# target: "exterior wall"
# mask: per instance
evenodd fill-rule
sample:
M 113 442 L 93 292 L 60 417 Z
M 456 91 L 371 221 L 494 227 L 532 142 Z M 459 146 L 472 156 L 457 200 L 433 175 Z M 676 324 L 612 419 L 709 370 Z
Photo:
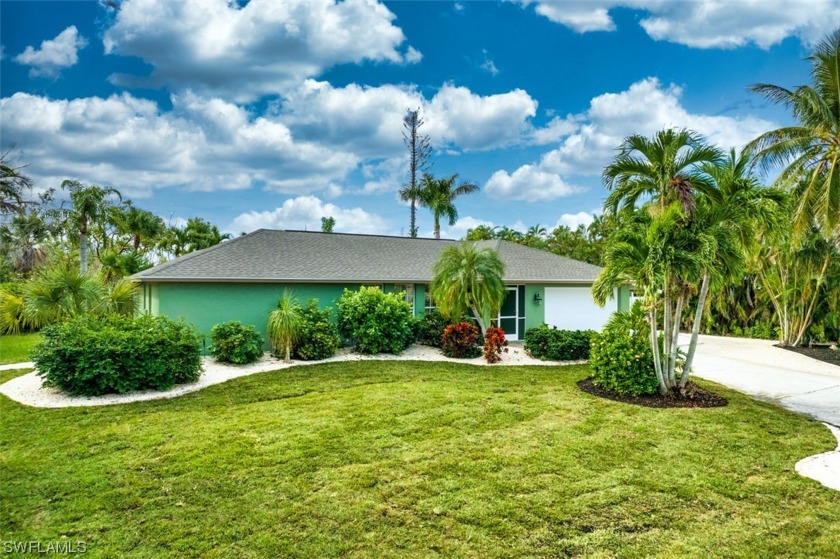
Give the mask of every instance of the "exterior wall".
M 247 325 L 254 325 L 256 329 L 263 337 L 269 312 L 275 308 L 285 289 L 289 289 L 301 304 L 305 304 L 311 299 L 318 299 L 321 307 L 335 307 L 335 302 L 342 294 L 345 288 L 358 289 L 359 284 L 263 284 L 241 283 L 173 283 L 150 284 L 152 294 L 157 293 L 157 304 L 153 294 L 149 313 L 156 315 L 164 315 L 174 319 L 183 318 L 194 325 L 202 335 L 208 335 L 213 325 L 230 320 L 238 320 Z
M 617 307 L 618 311 L 625 311 L 629 310 L 630 306 L 630 286 L 623 286 L 618 289 L 618 305 Z

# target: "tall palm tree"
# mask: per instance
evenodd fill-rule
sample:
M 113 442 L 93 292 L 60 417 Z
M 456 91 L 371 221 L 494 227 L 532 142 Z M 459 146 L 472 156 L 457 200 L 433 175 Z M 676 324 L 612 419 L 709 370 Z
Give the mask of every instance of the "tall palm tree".
M 751 90 L 764 96 L 772 102 L 783 105 L 792 111 L 797 124 L 763 133 L 746 147 L 755 152 L 756 159 L 764 171 L 784 167 L 775 182 L 777 186 L 795 190 L 797 195 L 796 220 L 798 230 L 803 233 L 815 221 L 828 237 L 840 230 L 840 27 L 819 43 L 810 57 L 812 84 L 798 86 L 791 90 L 780 86 L 760 83 L 752 86 Z
M 460 196 L 476 192 L 480 189 L 475 183 L 463 182 L 456 186 L 458 175 L 454 174 L 446 178 L 436 179 L 429 173 L 424 173 L 417 199 L 420 205 L 432 210 L 434 225 L 434 235 L 435 239 L 440 239 L 440 217 L 447 218 L 449 225 L 454 225 L 458 217 L 458 213 L 453 201 Z
M 489 247 L 478 248 L 477 243 L 464 241 L 457 245 L 448 247 L 442 253 L 433 270 L 433 279 L 430 286 L 430 291 L 442 315 L 453 320 L 457 320 L 471 310 L 483 335 L 486 329 L 484 318 L 497 315 L 507 294 L 503 279 L 504 273 L 504 266 L 497 252 Z
M 269 314 L 267 329 L 267 336 L 273 350 L 277 352 L 281 350 L 285 352 L 284 363 L 291 363 L 291 352 L 292 346 L 298 338 L 303 322 L 303 315 L 299 305 L 291 292 L 284 291 L 282 298 L 278 301 L 278 307 Z
M 75 228 L 79 235 L 80 245 L 80 271 L 84 274 L 87 270 L 87 243 L 88 229 L 91 223 L 101 219 L 104 217 L 110 204 L 109 198 L 114 195 L 121 200 L 121 195 L 116 189 L 108 187 L 103 188 L 95 185 L 86 185 L 74 180 L 66 180 L 62 182 L 61 188 L 69 191 L 72 208 L 68 213 L 69 220 Z
M 644 197 L 654 201 L 663 209 L 673 202 L 679 202 L 687 214 L 693 212 L 695 192 L 711 192 L 714 186 L 707 174 L 702 170 L 701 165 L 721 162 L 722 154 L 718 149 L 705 143 L 704 139 L 696 133 L 688 130 L 665 129 L 658 132 L 651 139 L 635 134 L 627 137 L 619 147 L 619 153 L 605 169 L 602 176 L 604 185 L 611 191 L 605 202 L 605 210 L 615 214 L 620 207 L 627 208 L 635 206 Z
M 121 234 L 129 235 L 132 240 L 132 247 L 135 252 L 139 252 L 142 246 L 154 246 L 165 231 L 166 227 L 162 218 L 149 211 L 145 210 L 129 205 L 122 213 L 118 229 Z

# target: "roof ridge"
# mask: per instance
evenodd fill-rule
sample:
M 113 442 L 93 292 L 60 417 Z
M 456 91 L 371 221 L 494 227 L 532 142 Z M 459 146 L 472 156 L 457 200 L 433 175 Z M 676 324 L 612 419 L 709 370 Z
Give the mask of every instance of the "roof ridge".
M 433 241 L 445 241 L 449 242 L 458 241 L 455 239 L 438 239 L 431 237 L 414 237 L 399 235 L 390 235 L 371 233 L 334 232 L 329 233 L 321 231 L 300 230 L 290 229 L 264 229 L 262 230 L 274 232 L 300 233 L 342 236 L 367 237 L 392 238 L 397 239 L 407 239 Z

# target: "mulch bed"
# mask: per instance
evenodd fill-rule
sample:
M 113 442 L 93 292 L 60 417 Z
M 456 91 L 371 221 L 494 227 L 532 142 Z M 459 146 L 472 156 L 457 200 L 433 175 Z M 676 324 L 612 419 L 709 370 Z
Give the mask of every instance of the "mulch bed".
M 580 389 L 595 396 L 615 401 L 653 408 L 698 408 L 721 407 L 728 405 L 728 400 L 722 397 L 701 388 L 690 380 L 686 387 L 686 396 L 681 396 L 672 394 L 665 396 L 658 395 L 628 396 L 618 394 L 609 390 L 603 389 L 595 385 L 591 377 L 580 381 L 577 384 Z
M 777 345 L 777 347 L 805 355 L 814 359 L 836 365 L 840 365 L 840 350 L 834 350 L 827 347 L 794 347 Z

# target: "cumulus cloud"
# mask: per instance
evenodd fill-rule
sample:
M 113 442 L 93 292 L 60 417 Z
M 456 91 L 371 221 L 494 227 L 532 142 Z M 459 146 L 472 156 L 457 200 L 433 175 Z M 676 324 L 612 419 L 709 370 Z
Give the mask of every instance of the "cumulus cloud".
M 739 148 L 766 130 L 777 128 L 777 124 L 751 116 L 737 117 L 689 113 L 680 103 L 682 89 L 674 85 L 665 87 L 655 78 L 649 78 L 633 84 L 625 91 L 617 93 L 606 93 L 592 99 L 586 112 L 566 118 L 555 132 L 561 139 L 557 147 L 543 155 L 538 163 L 524 165 L 511 174 L 499 170 L 488 180 L 487 189 L 498 195 L 514 199 L 531 200 L 552 199 L 572 193 L 562 177 L 575 176 L 598 175 L 614 155 L 616 149 L 627 135 L 638 134 L 649 136 L 658 130 L 675 127 L 692 129 L 702 134 L 712 143 L 725 149 L 731 147 Z M 575 129 L 570 134 L 565 127 L 573 124 Z
M 595 31 L 613 31 L 616 27 L 610 13 L 610 9 L 620 7 L 640 10 L 647 15 L 638 22 L 651 38 L 677 43 L 697 48 L 734 48 L 753 43 L 765 50 L 789 37 L 797 37 L 807 44 L 812 44 L 837 26 L 837 15 L 840 11 L 840 0 L 811 0 L 806 3 L 792 3 L 780 0 L 703 0 L 674 2 L 659 0 L 592 0 L 585 2 L 563 2 L 520 0 L 523 5 L 535 4 L 535 12 L 580 33 Z
M 199 93 L 245 102 L 267 95 L 277 95 L 337 64 L 369 61 L 398 63 L 417 63 L 422 54 L 411 46 L 401 52 L 405 37 L 401 29 L 392 23 L 396 16 L 376 0 L 349 0 L 342 2 L 327 0 L 254 0 L 242 6 L 226 0 L 125 0 L 116 14 L 114 22 L 104 35 L 105 52 L 139 57 L 154 67 L 150 76 L 113 75 L 110 80 L 120 86 L 167 85 L 175 89 L 191 88 Z
M 530 119 L 536 114 L 538 104 L 525 90 L 517 89 L 505 93 L 483 96 L 474 93 L 467 88 L 446 83 L 428 100 L 412 85 L 386 85 L 374 87 L 352 84 L 342 87 L 335 87 L 324 81 L 307 80 L 302 86 L 290 92 L 283 104 L 277 106 L 278 116 L 302 137 L 311 138 L 366 156 L 393 157 L 404 152 L 401 122 L 408 107 L 419 107 L 426 123 L 421 131 L 429 135 L 436 150 L 454 146 L 463 151 L 488 150 L 524 141 L 535 131 Z
M 78 51 L 88 45 L 86 38 L 79 35 L 76 26 L 69 26 L 53 39 L 42 41 L 39 49 L 29 46 L 21 53 L 14 58 L 15 62 L 24 65 L 30 66 L 29 77 L 37 77 L 56 78 L 63 69 L 74 66 L 78 61 Z
M 503 170 L 496 171 L 488 180 L 485 186 L 486 193 L 492 197 L 497 197 L 515 200 L 532 201 L 540 201 L 551 200 L 581 192 L 582 188 L 568 184 L 557 174 L 545 171 L 536 166 L 528 165 L 523 165 L 510 174 Z
M 449 227 L 443 227 L 441 230 L 441 237 L 449 239 L 460 239 L 464 237 L 469 230 L 481 226 L 486 226 L 492 228 L 496 225 L 492 221 L 481 219 L 470 216 L 466 216 L 458 219 L 454 225 Z M 434 235 L 431 230 L 423 235 L 430 237 Z
M 581 225 L 588 227 L 594 220 L 595 212 L 590 213 L 585 211 L 581 211 L 573 214 L 567 213 L 562 214 L 555 225 L 555 227 L 564 226 L 569 228 L 572 230 L 576 230 Z
M 332 217 L 336 220 L 335 232 L 366 233 L 382 233 L 386 228 L 386 222 L 381 216 L 367 212 L 361 208 L 342 208 L 336 205 L 324 202 L 318 198 L 310 195 L 288 199 L 280 206 L 270 211 L 253 211 L 239 214 L 225 230 L 250 232 L 262 228 L 304 230 L 320 230 L 322 217 Z
M 69 177 L 101 184 L 115 184 L 132 196 L 141 197 L 162 186 L 178 186 L 193 190 L 245 189 L 261 182 L 273 190 L 292 193 L 313 192 L 331 188 L 332 181 L 343 177 L 360 162 L 355 155 L 296 139 L 285 125 L 250 113 L 242 108 L 220 100 L 206 100 L 189 93 L 172 97 L 173 111 L 163 113 L 153 101 L 136 98 L 126 93 L 105 98 L 92 97 L 69 100 L 56 100 L 23 93 L 0 100 L 0 117 L 5 137 L 13 139 L 38 165 L 32 168 L 33 175 L 52 186 Z

